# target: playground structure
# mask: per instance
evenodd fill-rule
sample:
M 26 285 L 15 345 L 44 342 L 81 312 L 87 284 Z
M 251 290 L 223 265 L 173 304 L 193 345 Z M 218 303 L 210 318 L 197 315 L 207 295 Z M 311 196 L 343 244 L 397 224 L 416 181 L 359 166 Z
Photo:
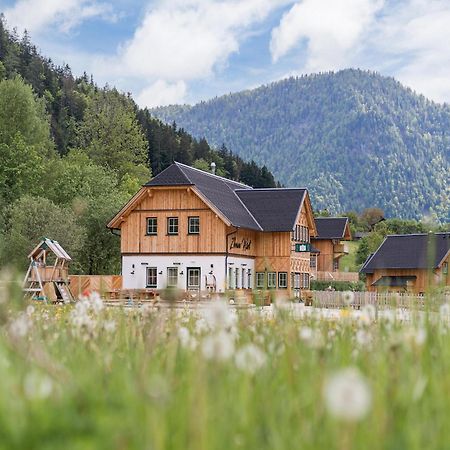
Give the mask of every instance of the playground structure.
M 44 238 L 33 250 L 28 256 L 30 260 L 30 264 L 23 282 L 23 289 L 26 297 L 36 300 L 55 303 L 69 303 L 75 301 L 69 286 L 68 265 L 72 259 L 57 241 L 52 240 L 48 238 Z

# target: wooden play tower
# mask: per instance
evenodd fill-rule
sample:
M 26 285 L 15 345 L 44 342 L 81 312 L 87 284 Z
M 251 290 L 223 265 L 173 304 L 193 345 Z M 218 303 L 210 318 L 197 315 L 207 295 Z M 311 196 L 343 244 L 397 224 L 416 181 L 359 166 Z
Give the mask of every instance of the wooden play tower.
M 28 256 L 30 260 L 30 264 L 24 280 L 23 287 L 26 296 L 34 300 L 48 301 L 55 303 L 69 303 L 75 300 L 69 288 L 68 265 L 71 260 L 71 258 L 58 242 L 45 237 Z

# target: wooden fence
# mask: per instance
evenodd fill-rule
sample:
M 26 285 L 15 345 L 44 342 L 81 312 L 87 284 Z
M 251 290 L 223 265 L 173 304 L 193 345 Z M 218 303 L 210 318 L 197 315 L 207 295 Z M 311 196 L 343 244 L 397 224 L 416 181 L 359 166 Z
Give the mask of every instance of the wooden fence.
M 334 281 L 355 282 L 359 282 L 359 276 L 358 272 L 335 272 L 321 271 L 317 271 L 314 280 L 321 281 Z
M 320 308 L 339 308 L 348 307 L 358 309 L 365 305 L 371 304 L 379 308 L 423 308 L 426 302 L 431 301 L 441 303 L 445 301 L 445 297 L 429 299 L 427 297 L 408 294 L 366 292 L 356 292 L 320 291 L 312 291 L 313 301 L 313 305 Z
M 70 288 L 75 298 L 79 298 L 82 295 L 95 291 L 108 298 L 114 296 L 114 294 L 120 292 L 122 288 L 122 276 L 118 275 L 71 275 L 69 278 Z

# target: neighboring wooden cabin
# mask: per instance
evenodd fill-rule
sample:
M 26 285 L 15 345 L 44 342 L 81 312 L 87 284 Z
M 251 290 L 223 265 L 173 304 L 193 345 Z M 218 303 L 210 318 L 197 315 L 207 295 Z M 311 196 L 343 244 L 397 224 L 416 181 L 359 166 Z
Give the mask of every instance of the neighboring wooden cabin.
M 346 246 L 342 241 L 348 240 L 352 240 L 348 218 L 346 217 L 321 217 L 315 219 L 318 235 L 311 240 L 312 249 L 311 256 L 311 267 L 317 275 L 316 279 L 321 279 L 320 274 L 326 272 L 330 273 L 339 271 L 339 262 L 341 257 L 348 253 Z
M 257 189 L 178 163 L 174 163 L 151 180 L 128 202 L 108 224 L 108 228 L 120 230 L 121 240 L 123 289 L 141 289 L 145 288 L 158 290 L 171 286 L 186 290 L 198 290 L 222 293 L 227 289 L 281 289 L 300 296 L 300 289 L 309 289 L 310 268 L 309 237 L 317 234 L 308 192 L 304 189 Z
M 370 255 L 362 267 L 361 272 L 366 274 L 366 286 L 369 291 L 409 292 L 422 294 L 431 287 L 440 286 L 450 286 L 450 280 L 448 267 L 450 256 L 450 233 L 398 235 L 388 235 L 374 254 Z

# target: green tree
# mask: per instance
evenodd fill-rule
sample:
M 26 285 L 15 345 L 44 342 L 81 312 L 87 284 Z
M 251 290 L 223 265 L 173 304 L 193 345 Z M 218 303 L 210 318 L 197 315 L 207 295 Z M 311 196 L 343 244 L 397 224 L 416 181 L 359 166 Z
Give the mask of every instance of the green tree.
M 35 96 L 30 85 L 27 85 L 19 76 L 13 79 L 0 81 L 0 143 L 9 145 L 16 139 L 17 135 L 21 135 L 23 140 L 26 145 L 33 145 L 44 156 L 52 156 L 53 144 L 50 135 L 50 127 L 48 117 L 46 113 L 44 101 Z
M 4 236 L 4 244 L 0 260 L 3 265 L 11 265 L 23 270 L 27 267 L 27 255 L 39 242 L 44 236 L 57 240 L 66 250 L 73 259 L 72 272 L 80 271 L 79 259 L 85 239 L 85 229 L 77 222 L 77 218 L 70 208 L 59 206 L 45 198 L 26 195 L 17 200 L 10 208 L 7 226 L 8 230 Z
M 120 180 L 127 174 L 139 179 L 142 183 L 148 181 L 151 175 L 148 159 L 148 143 L 137 120 L 134 104 L 131 100 L 115 90 L 105 90 L 97 91 L 88 101 L 88 105 L 84 113 L 84 117 L 78 129 L 78 147 L 85 151 L 96 164 L 117 172 Z
M 368 256 L 376 251 L 383 241 L 385 236 L 380 233 L 376 232 L 371 232 L 366 236 L 361 239 L 356 255 L 356 264 L 363 264 L 366 260 Z

